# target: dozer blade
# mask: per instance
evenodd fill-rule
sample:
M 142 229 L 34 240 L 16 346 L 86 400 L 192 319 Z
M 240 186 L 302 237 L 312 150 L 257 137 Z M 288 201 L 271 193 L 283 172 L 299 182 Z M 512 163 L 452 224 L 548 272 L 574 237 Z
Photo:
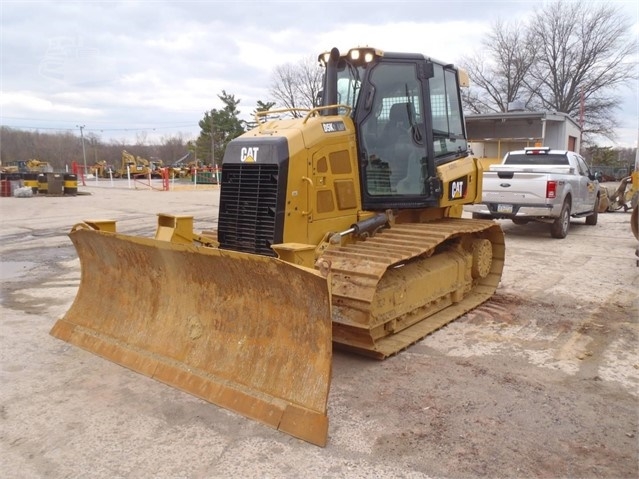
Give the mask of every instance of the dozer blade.
M 67 314 L 53 326 L 52 335 L 131 369 L 314 444 L 325 446 L 328 431 L 327 404 L 331 373 L 331 323 L 329 286 L 326 278 L 276 259 L 187 244 L 179 244 L 88 229 L 77 229 L 70 234 L 81 261 L 81 280 L 77 296 Z

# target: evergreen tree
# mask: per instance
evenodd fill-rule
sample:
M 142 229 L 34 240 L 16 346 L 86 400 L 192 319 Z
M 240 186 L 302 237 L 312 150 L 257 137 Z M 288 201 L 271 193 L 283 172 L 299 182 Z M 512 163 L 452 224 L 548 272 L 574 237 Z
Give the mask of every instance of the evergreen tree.
M 252 116 L 250 121 L 245 121 L 246 129 L 249 130 L 254 128 L 258 125 L 255 119 L 258 112 L 265 112 L 270 111 L 271 107 L 275 106 L 275 102 L 269 102 L 271 101 L 263 102 L 262 100 L 258 100 L 256 106 L 255 110 L 252 112 Z M 265 121 L 266 117 L 261 117 L 261 122 Z
M 201 131 L 195 145 L 197 157 L 199 161 L 206 165 L 221 165 L 225 150 L 228 143 L 233 139 L 244 133 L 243 121 L 239 119 L 239 111 L 237 107 L 240 102 L 234 95 L 229 94 L 223 89 L 222 93 L 217 97 L 222 101 L 224 106 L 221 110 L 213 109 L 204 113 L 203 119 L 199 121 L 199 126 Z

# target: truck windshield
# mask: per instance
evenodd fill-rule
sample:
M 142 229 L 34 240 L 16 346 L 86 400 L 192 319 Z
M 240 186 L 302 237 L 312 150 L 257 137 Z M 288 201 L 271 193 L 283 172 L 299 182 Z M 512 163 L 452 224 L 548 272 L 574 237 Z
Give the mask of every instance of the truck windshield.
M 557 165 L 555 166 L 569 165 L 568 157 L 564 154 L 509 154 L 504 162 L 505 165 Z

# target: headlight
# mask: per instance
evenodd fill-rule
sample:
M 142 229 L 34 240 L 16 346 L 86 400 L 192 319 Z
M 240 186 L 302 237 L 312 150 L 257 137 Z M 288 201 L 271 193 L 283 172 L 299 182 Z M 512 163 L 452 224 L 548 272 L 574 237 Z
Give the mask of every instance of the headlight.
M 383 52 L 374 48 L 368 47 L 360 47 L 349 50 L 348 55 L 351 61 L 355 64 L 361 64 L 373 62 L 377 55 L 378 56 L 383 56 Z

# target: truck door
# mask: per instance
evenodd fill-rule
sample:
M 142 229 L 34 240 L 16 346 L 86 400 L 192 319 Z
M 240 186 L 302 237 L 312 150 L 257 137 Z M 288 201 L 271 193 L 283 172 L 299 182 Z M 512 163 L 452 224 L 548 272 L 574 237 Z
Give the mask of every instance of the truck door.
M 596 200 L 597 190 L 597 184 L 591 179 L 590 170 L 582 157 L 575 155 L 578 167 L 579 181 L 579 189 L 578 210 L 575 212 L 584 212 L 592 210 Z

